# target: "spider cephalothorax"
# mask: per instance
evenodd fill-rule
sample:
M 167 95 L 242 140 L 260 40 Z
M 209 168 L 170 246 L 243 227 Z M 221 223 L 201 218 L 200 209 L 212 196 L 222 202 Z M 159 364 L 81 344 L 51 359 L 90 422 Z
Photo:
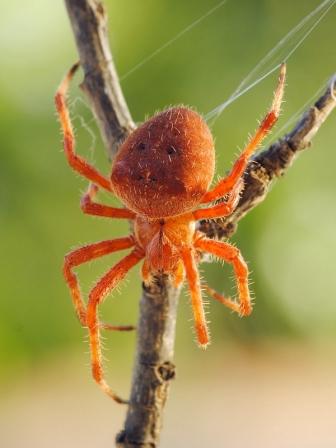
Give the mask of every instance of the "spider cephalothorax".
M 151 118 L 131 134 L 121 146 L 114 161 L 110 178 L 105 177 L 74 151 L 74 138 L 66 102 L 66 94 L 69 82 L 79 65 L 75 65 L 69 72 L 58 89 L 55 99 L 64 136 L 64 149 L 69 163 L 72 168 L 91 181 L 88 191 L 82 199 L 81 206 L 85 213 L 98 216 L 128 219 L 134 221 L 133 232 L 126 237 L 98 242 L 74 250 L 65 257 L 64 272 L 80 322 L 89 330 L 93 377 L 102 389 L 116 401 L 123 402 L 105 382 L 102 365 L 99 333 L 101 328 L 115 330 L 129 330 L 133 327 L 118 327 L 100 322 L 97 315 L 97 307 L 134 265 L 143 260 L 142 276 L 145 283 L 150 283 L 154 274 L 163 273 L 171 276 L 173 282 L 177 287 L 186 278 L 189 285 L 197 338 L 200 345 L 204 347 L 210 342 L 203 306 L 200 280 L 197 265 L 200 253 L 207 252 L 233 265 L 237 284 L 238 302 L 223 296 L 205 285 L 208 293 L 241 316 L 251 314 L 252 308 L 248 284 L 248 269 L 238 249 L 227 243 L 208 239 L 196 229 L 196 221 L 203 219 L 218 218 L 231 215 L 237 205 L 243 185 L 242 177 L 250 157 L 278 118 L 285 80 L 285 65 L 281 67 L 280 77 L 271 108 L 226 177 L 209 190 L 215 167 L 213 141 L 211 133 L 205 122 L 197 113 L 186 107 L 171 108 Z M 88 305 L 83 300 L 76 275 L 73 270 L 76 266 L 110 253 L 128 248 L 132 250 L 97 282 L 89 294 Z M 94 199 L 99 187 L 118 196 L 128 208 L 116 208 L 96 203 Z M 224 197 L 226 199 L 214 205 L 203 206 Z

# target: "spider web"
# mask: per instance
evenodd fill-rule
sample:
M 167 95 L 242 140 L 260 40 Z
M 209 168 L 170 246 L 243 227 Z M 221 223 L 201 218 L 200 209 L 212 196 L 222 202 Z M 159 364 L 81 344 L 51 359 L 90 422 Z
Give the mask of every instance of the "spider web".
M 207 121 L 212 120 L 212 125 L 225 109 L 231 104 L 277 70 L 279 69 L 282 62 L 287 62 L 291 57 L 306 40 L 332 8 L 336 2 L 336 0 L 325 0 L 307 15 L 280 40 L 255 66 L 246 76 L 241 82 L 233 93 L 223 102 L 207 113 L 205 117 Z
M 229 97 L 211 110 L 205 115 L 205 119 L 213 124 L 227 107 L 279 69 L 281 63 L 289 60 L 319 25 L 335 4 L 336 0 L 324 0 L 314 9 L 306 15 L 275 44 L 269 51 L 251 70 L 242 80 L 237 87 Z M 223 0 L 192 22 L 170 39 L 145 57 L 120 77 L 121 82 L 133 74 L 185 35 L 203 22 L 226 4 L 228 0 Z
M 179 39 L 198 25 L 220 8 L 228 1 L 226 0 L 222 0 L 216 5 L 201 16 L 188 25 L 173 37 L 151 53 L 130 69 L 124 74 L 120 76 L 120 81 L 124 80 L 162 52 L 174 43 Z
M 314 9 L 306 15 L 275 44 L 262 59 L 258 61 L 246 76 L 242 80 L 237 87 L 228 98 L 216 106 L 205 115 L 205 119 L 213 125 L 223 112 L 227 108 L 233 103 L 278 70 L 282 62 L 287 62 L 304 43 L 316 29 L 327 15 L 335 4 L 336 0 L 324 0 Z M 222 0 L 199 17 L 193 21 L 171 38 L 141 60 L 120 77 L 121 82 L 126 79 L 162 53 L 184 36 L 202 23 L 226 4 L 229 0 Z M 302 112 L 325 88 L 327 80 L 325 80 L 321 86 L 286 122 L 277 132 L 272 134 L 274 138 L 281 134 L 285 129 L 293 123 Z M 87 125 L 95 119 L 93 118 L 88 122 L 81 116 L 76 115 L 80 122 L 80 127 L 84 128 L 90 135 L 92 142 L 92 147 L 95 143 L 94 131 Z

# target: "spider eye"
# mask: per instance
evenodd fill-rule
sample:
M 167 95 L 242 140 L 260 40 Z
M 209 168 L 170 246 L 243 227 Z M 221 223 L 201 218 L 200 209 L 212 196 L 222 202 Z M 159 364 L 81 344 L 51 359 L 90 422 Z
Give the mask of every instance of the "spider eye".
M 171 155 L 177 153 L 177 151 L 174 147 L 174 145 L 173 147 L 172 145 L 168 147 L 167 150 L 167 154 Z
M 142 151 L 146 149 L 146 144 L 144 142 L 140 142 L 137 147 L 138 150 Z

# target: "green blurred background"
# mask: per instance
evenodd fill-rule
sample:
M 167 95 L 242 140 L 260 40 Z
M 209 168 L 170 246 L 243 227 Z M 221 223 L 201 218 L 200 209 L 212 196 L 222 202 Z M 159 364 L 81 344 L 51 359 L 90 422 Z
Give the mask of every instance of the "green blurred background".
M 61 272 L 63 256 L 70 248 L 128 233 L 127 224 L 84 216 L 79 209 L 79 199 L 87 184 L 70 170 L 62 152 L 60 131 L 52 99 L 62 75 L 78 57 L 63 2 L 52 0 L 11 1 L 1 5 L 0 30 L 1 67 L 0 74 L 1 181 L 0 196 L 1 253 L 0 346 L 0 430 L 3 447 L 45 447 L 110 446 L 113 435 L 121 426 L 124 410 L 106 399 L 90 379 L 87 338 L 76 319 Z M 242 320 L 215 302 L 208 307 L 213 343 L 205 354 L 196 347 L 192 330 L 191 312 L 186 294 L 181 295 L 176 346 L 179 374 L 168 406 L 162 446 L 230 446 L 307 447 L 336 445 L 332 421 L 336 411 L 335 365 L 336 315 L 335 253 L 336 249 L 335 161 L 336 113 L 321 128 L 311 149 L 302 154 L 284 178 L 274 185 L 268 199 L 242 221 L 234 240 L 249 263 L 256 301 L 253 316 Z M 191 105 L 204 114 L 228 98 L 243 78 L 285 34 L 318 5 L 319 1 L 231 0 L 122 81 L 122 87 L 136 123 L 172 103 Z M 106 0 L 109 17 L 111 44 L 118 72 L 123 75 L 219 2 L 205 1 Z M 288 79 L 282 118 L 269 142 L 276 137 L 278 131 L 324 85 L 336 70 L 336 5 L 288 61 Z M 216 141 L 218 176 L 226 171 L 269 105 L 277 76 L 273 74 L 226 109 L 212 128 Z M 105 151 L 87 102 L 78 89 L 82 73 L 75 78 L 70 96 L 70 105 L 80 152 L 106 173 L 109 169 Z M 105 345 L 109 380 L 125 395 L 128 391 L 136 336 L 115 334 L 106 336 Z M 138 267 L 103 307 L 104 319 L 116 323 L 136 323 L 140 290 Z M 201 266 L 210 286 L 230 293 L 232 287 L 231 270 L 216 263 Z M 118 256 L 111 256 L 78 269 L 85 292 Z M 274 66 L 291 48 L 288 44 L 274 60 Z M 182 418 L 192 411 L 195 424 Z M 311 431 L 299 430 L 311 421 Z M 218 441 L 226 424 L 226 437 Z M 287 434 L 287 439 L 278 439 L 277 434 Z M 103 195 L 104 202 L 117 203 Z

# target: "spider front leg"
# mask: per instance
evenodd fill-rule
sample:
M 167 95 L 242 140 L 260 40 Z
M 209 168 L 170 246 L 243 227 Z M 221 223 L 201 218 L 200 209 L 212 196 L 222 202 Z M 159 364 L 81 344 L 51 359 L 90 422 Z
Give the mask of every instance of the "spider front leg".
M 94 201 L 94 199 L 99 189 L 96 185 L 90 183 L 87 192 L 83 196 L 81 200 L 81 207 L 82 211 L 86 214 L 111 218 L 131 219 L 131 220 L 135 219 L 136 214 L 130 210 L 125 208 L 117 208 L 100 204 Z
M 73 303 L 78 317 L 83 327 L 87 327 L 87 315 L 84 302 L 81 293 L 77 277 L 73 270 L 75 267 L 92 260 L 117 251 L 126 249 L 134 246 L 134 238 L 131 236 L 127 237 L 103 241 L 85 246 L 75 250 L 65 256 L 63 271 L 65 279 L 70 289 Z M 134 326 L 115 326 L 103 323 L 100 323 L 100 326 L 105 329 L 113 330 L 126 331 L 133 330 Z
M 193 212 L 193 216 L 195 220 L 196 220 L 225 217 L 231 215 L 237 206 L 240 198 L 240 194 L 244 187 L 244 183 L 242 179 L 239 180 L 230 193 L 228 200 L 215 205 L 211 207 L 197 210 Z
M 85 160 L 75 153 L 75 140 L 68 109 L 66 102 L 66 96 L 70 81 L 79 67 L 79 63 L 76 63 L 69 71 L 61 83 L 55 95 L 55 101 L 56 107 L 59 117 L 64 138 L 64 148 L 65 154 L 71 167 L 80 174 L 101 187 L 110 192 L 113 191 L 109 180 L 101 174 Z
M 253 153 L 259 146 L 262 141 L 274 125 L 279 117 L 280 109 L 284 91 L 286 71 L 286 64 L 281 65 L 278 84 L 274 94 L 274 98 L 270 109 L 262 121 L 256 132 L 247 145 L 238 159 L 235 163 L 229 175 L 220 181 L 213 189 L 206 193 L 202 199 L 202 203 L 208 203 L 223 197 L 231 191 L 243 175 L 248 163 L 249 159 Z
M 204 252 L 208 252 L 216 256 L 233 265 L 234 270 L 237 283 L 238 294 L 239 300 L 239 304 L 229 299 L 222 296 L 208 287 L 208 291 L 214 298 L 238 313 L 242 316 L 246 316 L 252 313 L 252 307 L 248 283 L 248 268 L 239 250 L 230 244 L 205 238 L 202 238 L 195 241 L 194 247 Z
M 87 325 L 89 329 L 92 374 L 95 380 L 106 394 L 119 403 L 128 403 L 118 396 L 108 385 L 105 380 L 102 362 L 99 328 L 100 327 L 97 314 L 97 310 L 98 306 L 104 299 L 116 286 L 124 277 L 128 271 L 144 257 L 144 253 L 137 246 L 133 251 L 119 262 L 100 279 L 89 295 L 89 299 L 87 311 Z
M 181 254 L 187 279 L 189 286 L 191 296 L 191 300 L 193 311 L 195 323 L 195 328 L 198 342 L 202 348 L 206 348 L 209 342 L 209 335 L 206 321 L 202 299 L 202 294 L 199 274 L 194 256 L 191 248 L 187 247 L 181 250 Z

